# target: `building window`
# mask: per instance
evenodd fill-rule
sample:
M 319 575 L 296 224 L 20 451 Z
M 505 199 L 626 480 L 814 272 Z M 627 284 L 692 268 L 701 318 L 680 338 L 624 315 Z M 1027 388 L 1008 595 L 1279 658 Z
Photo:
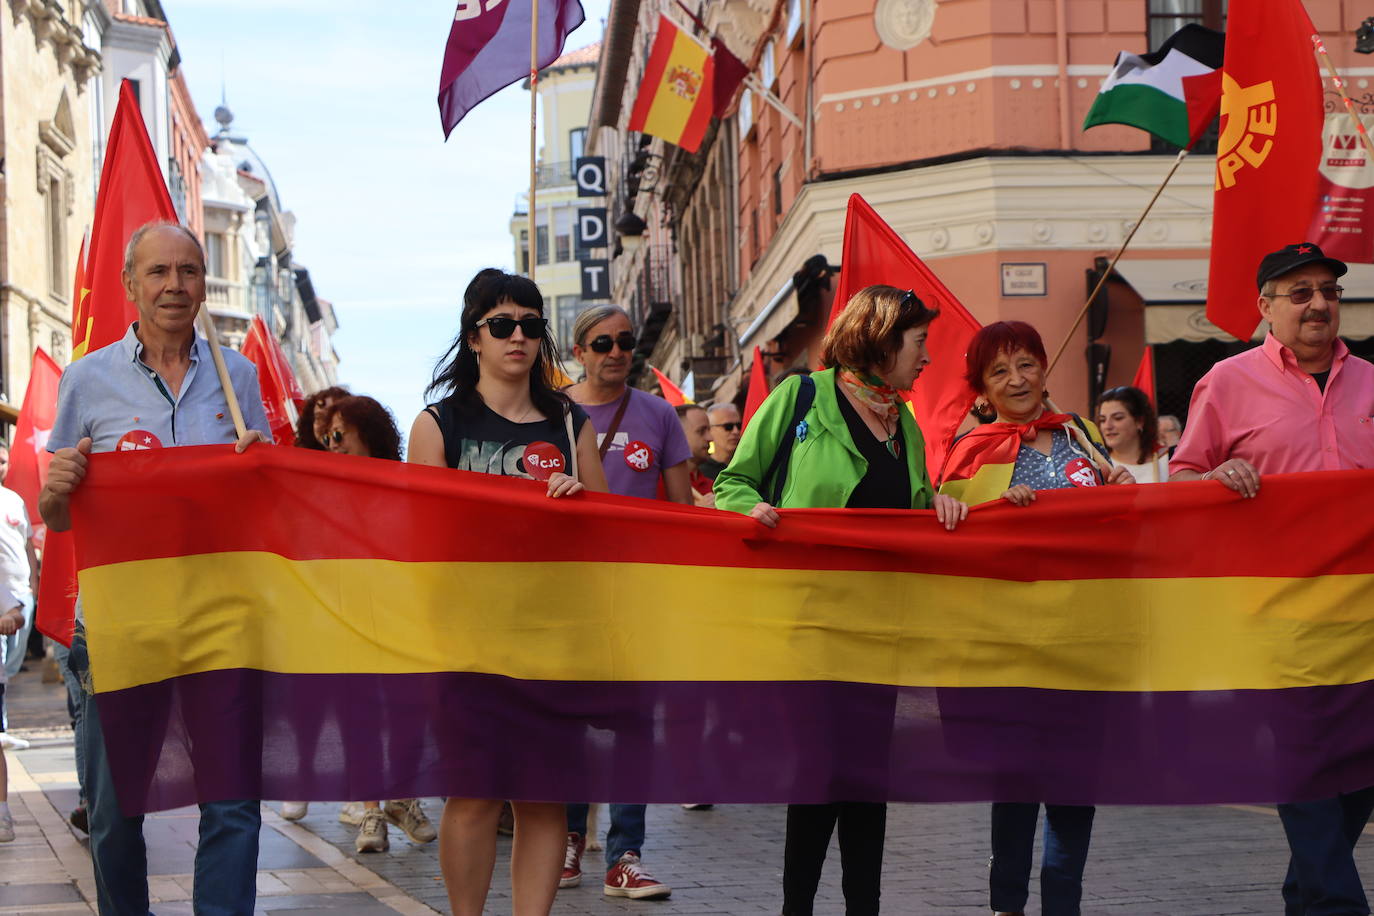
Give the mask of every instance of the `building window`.
M 769 40 L 764 48 L 760 64 L 760 75 L 765 86 L 771 88 L 776 80 L 775 51 L 775 41 Z
M 738 121 L 739 135 L 741 139 L 747 138 L 753 125 L 752 94 L 746 87 L 740 98 L 738 110 Z
M 206 268 L 208 277 L 224 278 L 228 277 L 226 246 L 225 236 L 220 233 L 208 232 L 205 236 Z
M 1148 36 L 1150 49 L 1156 49 L 1173 34 L 1188 23 L 1197 23 L 1215 30 L 1224 31 L 1227 12 L 1227 0 L 1147 0 Z
M 525 275 L 529 275 L 529 236 L 528 229 L 521 229 L 519 236 L 519 272 Z
M 169 158 L 168 167 L 168 188 L 178 220 L 183 225 L 187 225 L 187 187 L 179 164 L 175 158 Z
M 564 208 L 554 211 L 555 247 L 555 259 L 559 262 L 567 262 L 573 260 L 572 244 L 573 218 L 573 210 Z
M 65 209 L 62 182 L 55 177 L 49 181 L 46 203 L 51 290 L 65 295 L 66 289 L 70 288 L 70 277 L 67 273 L 65 234 Z
M 575 129 L 570 132 L 570 158 L 574 163 L 579 158 L 583 157 L 585 149 L 585 144 L 587 132 L 587 128 L 584 127 Z
M 798 33 L 802 25 L 802 18 L 801 0 L 789 0 L 788 6 L 786 32 L 786 42 L 790 46 Z
M 782 216 L 782 167 L 779 166 L 773 171 L 772 182 L 773 212 L 775 216 Z
M 556 318 L 555 339 L 560 354 L 565 358 L 571 358 L 572 334 L 572 328 L 577 316 L 583 309 L 579 296 L 573 295 L 563 295 L 556 298 L 555 313 Z
M 549 234 L 547 225 L 536 226 L 536 264 L 541 266 L 549 264 Z

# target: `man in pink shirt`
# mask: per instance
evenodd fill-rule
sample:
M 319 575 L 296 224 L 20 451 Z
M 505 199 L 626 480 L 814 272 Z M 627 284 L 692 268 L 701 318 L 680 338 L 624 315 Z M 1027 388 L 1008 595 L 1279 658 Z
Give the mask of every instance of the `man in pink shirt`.
M 1170 464 L 1170 480 L 1215 479 L 1247 498 L 1258 494 L 1261 475 L 1374 467 L 1374 365 L 1351 354 L 1339 338 L 1341 289 L 1336 280 L 1347 272 L 1346 264 L 1326 256 L 1314 243 L 1288 245 L 1262 259 L 1257 275 L 1259 312 L 1271 325 L 1263 345 L 1217 363 L 1197 385 L 1192 396 L 1186 430 Z M 1283 890 L 1286 916 L 1366 916 L 1371 912 L 1353 859 L 1353 849 L 1374 807 L 1374 788 L 1357 786 L 1335 798 L 1278 806 L 1292 854 Z

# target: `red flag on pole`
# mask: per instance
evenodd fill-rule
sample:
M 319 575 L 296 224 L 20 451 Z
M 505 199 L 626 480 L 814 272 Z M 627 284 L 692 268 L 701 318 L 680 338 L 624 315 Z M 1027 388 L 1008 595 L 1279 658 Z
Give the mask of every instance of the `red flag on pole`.
M 124 79 L 106 147 L 94 215 L 85 254 L 76 266 L 72 361 L 121 339 L 137 316 L 135 307 L 129 302 L 121 280 L 125 245 L 135 229 L 157 218 L 177 222 L 177 216 L 130 82 Z M 76 562 L 71 531 L 46 533 L 35 624 L 43 634 L 69 646 L 73 632 L 76 591 Z
M 84 263 L 78 266 L 79 299 L 74 309 L 72 360 L 121 339 L 138 314 L 124 291 L 121 278 L 125 245 L 138 226 L 159 218 L 177 223 L 178 219 L 130 83 L 126 80 L 121 83 L 120 96 L 107 143 L 91 232 Z
M 929 307 L 938 308 L 941 316 L 930 325 L 927 346 L 931 360 L 910 393 L 905 395 L 925 438 L 927 468 L 935 475 L 954 436 L 973 404 L 974 396 L 964 379 L 967 345 L 981 325 L 895 232 L 857 193 L 850 196 L 844 235 L 841 269 L 830 319 L 831 323 L 855 293 L 870 285 L 883 284 L 910 289 Z
M 753 360 L 750 377 L 742 419 L 745 427 L 766 398 L 769 392 L 767 373 L 764 364 L 764 360 L 760 347 L 754 347 Z
M 472 108 L 501 89 L 531 74 L 530 53 L 533 7 L 529 0 L 508 0 L 504 3 L 478 0 L 459 0 L 447 42 L 442 66 L 438 102 L 445 139 Z M 567 35 L 583 23 L 585 16 L 579 0 L 535 0 L 538 6 L 538 33 L 536 58 L 541 69 L 553 63 L 561 55 Z
M 1153 361 L 1153 351 L 1151 346 L 1147 344 L 1145 348 L 1136 372 L 1131 384 L 1146 394 L 1152 405 L 1157 406 L 1157 401 L 1155 387 L 1155 375 Z
M 287 358 L 275 336 L 271 334 L 260 316 L 253 316 L 241 350 L 242 354 L 257 366 L 261 396 L 274 440 L 278 445 L 292 445 L 295 437 L 295 423 L 305 399 Z
M 1300 0 L 1233 0 L 1229 9 L 1222 79 L 1221 124 L 1216 166 L 1211 256 L 1208 287 L 1207 318 L 1240 340 L 1249 340 L 1259 322 L 1253 278 L 1263 254 L 1304 239 L 1317 205 L 1324 111 L 1321 82 L 1311 40 L 1316 33 Z
M 44 530 L 38 510 L 38 495 L 47 478 L 47 468 L 52 456 L 45 448 L 55 420 L 58 388 L 62 369 L 39 347 L 34 352 L 29 380 L 16 427 L 9 472 L 3 484 L 22 496 L 34 530 L 35 545 L 42 547 Z
M 690 402 L 682 390 L 671 381 L 666 375 L 656 368 L 650 366 L 658 382 L 663 398 L 675 407 Z

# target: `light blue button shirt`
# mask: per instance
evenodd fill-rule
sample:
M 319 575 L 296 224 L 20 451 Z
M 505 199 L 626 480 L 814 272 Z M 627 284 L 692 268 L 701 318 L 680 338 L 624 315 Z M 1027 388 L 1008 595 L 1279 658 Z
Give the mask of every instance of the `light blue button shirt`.
M 190 366 L 176 395 L 160 375 L 141 361 L 143 347 L 136 336 L 137 321 L 120 341 L 95 351 L 68 366 L 61 377 L 56 419 L 47 444 L 48 451 L 75 446 L 84 436 L 93 439 L 93 452 L 162 447 L 233 443 L 237 437 L 206 339 L 196 337 L 190 356 Z M 247 426 L 271 436 L 254 365 L 235 351 L 221 350 Z

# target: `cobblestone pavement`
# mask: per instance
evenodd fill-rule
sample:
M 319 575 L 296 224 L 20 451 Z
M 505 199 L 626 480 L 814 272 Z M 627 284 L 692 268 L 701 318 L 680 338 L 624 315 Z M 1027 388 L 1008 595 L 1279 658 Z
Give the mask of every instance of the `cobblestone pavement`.
M 1282 912 L 1277 888 L 1288 858 L 1282 831 L 1271 807 L 1236 806 L 1201 808 L 1105 808 L 1098 811 L 1085 888 L 1084 915 L 1215 916 Z M 560 892 L 553 912 L 562 916 L 590 914 L 778 914 L 785 811 L 777 806 L 723 806 L 703 812 L 666 805 L 650 807 L 645 865 L 675 890 L 668 901 L 632 901 L 604 897 L 597 881 L 600 853 L 587 854 L 583 887 Z M 11 730 L 34 741 L 29 750 L 5 753 L 10 765 L 10 802 L 16 818 L 17 841 L 0 846 L 0 914 L 93 914 L 89 859 L 83 838 L 65 820 L 77 796 L 69 730 L 65 728 L 61 684 L 41 684 L 36 670 L 11 682 Z M 277 804 L 265 807 L 257 913 L 290 916 L 325 913 L 354 916 L 448 912 L 434 844 L 414 846 L 393 828 L 388 853 L 360 855 L 353 851 L 353 828 L 337 822 L 338 804 L 312 804 L 305 819 L 293 825 L 277 817 Z M 988 809 L 985 805 L 899 806 L 890 808 L 883 886 L 885 914 L 985 914 Z M 197 824 L 194 809 L 152 815 L 146 823 L 154 910 L 160 916 L 190 916 L 190 870 Z M 836 851 L 832 848 L 815 912 L 831 916 L 843 913 Z M 510 840 L 502 837 L 488 913 L 510 914 L 508 861 Z M 1374 875 L 1373 842 L 1359 854 L 1362 871 Z M 436 821 L 441 803 L 430 798 L 425 807 Z M 1033 889 L 1029 913 L 1040 912 Z

